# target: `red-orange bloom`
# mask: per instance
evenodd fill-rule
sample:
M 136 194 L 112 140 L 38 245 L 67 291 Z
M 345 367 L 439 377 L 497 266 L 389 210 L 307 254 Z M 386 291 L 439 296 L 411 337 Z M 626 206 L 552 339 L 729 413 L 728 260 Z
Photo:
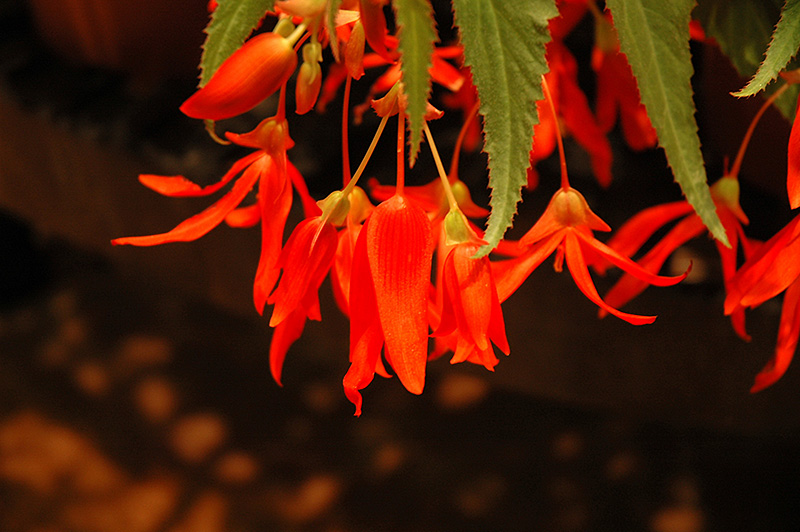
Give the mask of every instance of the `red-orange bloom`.
M 395 195 L 374 209 L 360 231 L 353 260 L 349 302 L 351 323 L 350 352 L 351 366 L 343 380 L 346 397 L 356 405 L 356 415 L 360 415 L 362 398 L 359 391 L 368 385 L 376 371 L 381 372 L 380 351 L 385 344 L 385 357 L 407 390 L 416 394 L 422 393 L 424 385 L 428 338 L 428 324 L 427 311 L 432 253 L 431 225 L 424 211 L 401 196 Z
M 800 207 L 800 97 L 798 100 L 797 113 L 792 126 L 788 147 L 788 164 L 787 187 L 790 204 L 792 209 Z
M 490 342 L 494 343 L 505 355 L 509 354 L 510 350 L 506 336 L 503 317 L 488 255 L 477 259 L 473 258 L 480 247 L 479 243 L 468 241 L 457 244 L 450 249 L 445 259 L 440 282 L 444 284 L 441 320 L 434 335 L 443 336 L 455 333 L 452 363 L 467 361 L 482 365 L 491 371 L 498 362 Z
M 254 283 L 254 303 L 258 313 L 262 312 L 268 296 L 277 282 L 280 271 L 276 266 L 280 252 L 285 224 L 292 202 L 292 189 L 298 190 L 308 216 L 316 214 L 320 211 L 309 196 L 303 179 L 295 167 L 287 160 L 285 150 L 292 145 L 284 121 L 273 117 L 265 120 L 253 131 L 242 135 L 228 134 L 229 140 L 241 146 L 262 148 L 238 160 L 217 184 L 201 187 L 182 176 L 140 175 L 139 179 L 142 184 L 164 195 L 173 197 L 206 196 L 218 191 L 239 175 L 230 191 L 202 212 L 186 220 L 167 233 L 114 239 L 111 244 L 120 245 L 151 246 L 173 242 L 197 240 L 224 221 L 234 226 L 247 227 L 261 221 L 262 236 L 261 255 Z M 236 209 L 255 186 L 259 182 L 257 205 Z
M 641 102 L 637 84 L 625 55 L 620 52 L 616 32 L 611 21 L 611 16 L 607 13 L 605 17 L 597 19 L 597 35 L 591 63 L 597 77 L 597 89 L 596 110 L 598 125 L 606 133 L 612 130 L 619 114 L 623 135 L 629 147 L 634 150 L 642 150 L 656 146 L 657 134 L 650 121 L 645 107 Z
M 755 378 L 751 391 L 755 393 L 773 384 L 783 376 L 790 364 L 796 350 L 800 333 L 800 215 L 759 248 L 730 281 L 725 304 L 725 313 L 730 314 L 747 307 L 753 308 L 785 291 L 776 347 L 773 357 Z
M 297 56 L 290 41 L 277 33 L 264 33 L 251 38 L 222 64 L 207 83 L 183 103 L 180 109 L 186 115 L 195 118 L 213 120 L 221 120 L 247 112 L 276 91 L 289 79 L 297 65 Z
M 684 243 L 706 232 L 705 225 L 686 200 L 647 208 L 624 224 L 608 242 L 609 246 L 624 255 L 633 256 L 659 228 L 681 217 L 686 217 L 679 222 L 637 262 L 648 271 L 656 274 L 670 255 Z M 717 213 L 724 227 L 731 247 L 727 247 L 719 241 L 715 241 L 721 260 L 723 278 L 726 288 L 736 271 L 738 251 L 740 244 L 746 259 L 755 251 L 755 244 L 746 237 L 742 226 L 749 222 L 739 204 L 739 186 L 737 178 L 725 176 L 712 185 L 711 194 L 717 208 Z M 621 307 L 644 290 L 648 284 L 631 275 L 624 275 L 611 289 L 606 296 L 606 300 L 611 306 Z M 741 338 L 749 340 L 745 327 L 744 313 L 742 309 L 731 314 L 733 328 Z M 601 272 L 605 270 L 607 264 L 597 263 L 594 268 Z
M 600 297 L 589 274 L 588 266 L 600 260 L 606 260 L 645 282 L 658 286 L 668 286 L 676 284 L 685 278 L 688 272 L 676 277 L 665 277 L 653 274 L 623 255 L 594 238 L 592 230 L 609 231 L 609 226 L 592 212 L 583 196 L 576 189 L 565 187 L 556 192 L 542 216 L 518 243 L 522 251 L 518 258 L 493 263 L 500 301 L 509 297 L 542 261 L 556 251 L 555 269 L 560 272 L 565 258 L 569 270 L 579 289 L 592 301 L 602 309 L 630 323 L 637 325 L 651 323 L 655 320 L 655 316 L 642 316 L 622 312 L 611 306 Z

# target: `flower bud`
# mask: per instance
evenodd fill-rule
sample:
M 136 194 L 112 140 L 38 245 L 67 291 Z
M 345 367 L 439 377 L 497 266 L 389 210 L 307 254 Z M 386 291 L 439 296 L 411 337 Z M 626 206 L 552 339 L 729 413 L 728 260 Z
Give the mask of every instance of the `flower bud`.
M 296 110 L 297 114 L 304 114 L 311 110 L 315 105 L 320 91 L 322 79 L 322 73 L 319 63 L 322 59 L 321 54 L 321 47 L 319 43 L 315 42 L 307 43 L 303 48 L 303 56 L 304 60 L 301 66 L 298 74 L 295 88 L 296 90 Z
M 207 83 L 182 104 L 180 109 L 185 114 L 194 118 L 217 120 L 229 118 L 249 111 L 283 85 L 295 70 L 297 63 L 297 57 L 290 42 L 280 35 L 273 33 L 265 33 L 253 37 L 223 63 Z

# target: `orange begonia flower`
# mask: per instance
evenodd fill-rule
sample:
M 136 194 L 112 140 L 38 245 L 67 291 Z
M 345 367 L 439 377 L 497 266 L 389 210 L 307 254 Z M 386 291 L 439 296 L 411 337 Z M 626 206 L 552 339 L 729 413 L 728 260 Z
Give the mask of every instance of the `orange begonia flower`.
M 368 385 L 376 371 L 381 371 L 380 348 L 385 345 L 385 357 L 403 385 L 412 393 L 420 394 L 424 387 L 428 337 L 428 324 L 427 311 L 432 251 L 431 225 L 424 211 L 400 195 L 396 195 L 377 206 L 369 216 L 359 234 L 353 259 L 349 304 L 351 321 L 350 352 L 351 366 L 343 381 L 346 395 L 356 406 L 356 416 L 361 414 L 361 397 L 359 390 Z
M 730 281 L 725 304 L 725 314 L 731 314 L 746 307 L 753 308 L 785 291 L 776 347 L 773 357 L 756 377 L 750 392 L 755 393 L 773 384 L 783 376 L 791 362 L 797 347 L 800 330 L 800 215 L 760 247 L 745 263 Z
M 300 194 L 308 216 L 318 215 L 319 210 L 309 196 L 304 180 L 297 170 L 286 158 L 286 150 L 291 144 L 285 121 L 275 117 L 264 120 L 253 132 L 240 135 L 228 134 L 228 139 L 241 146 L 261 148 L 236 162 L 219 182 L 204 188 L 181 176 L 140 175 L 139 179 L 142 184 L 164 195 L 175 197 L 207 196 L 216 192 L 240 175 L 229 192 L 202 212 L 184 221 L 170 231 L 160 234 L 112 239 L 112 244 L 119 245 L 150 246 L 182 241 L 193 241 L 203 236 L 224 221 L 233 225 L 248 226 L 261 219 L 262 235 L 261 254 L 254 282 L 254 305 L 261 314 L 268 296 L 277 282 L 280 271 L 276 266 L 280 252 L 285 224 L 292 202 L 292 187 Z M 257 206 L 236 209 L 258 182 Z
M 297 65 L 297 56 L 290 41 L 277 33 L 262 33 L 252 38 L 223 62 L 207 83 L 181 105 L 180 110 L 188 116 L 201 119 L 220 120 L 232 117 L 249 111 L 280 88 L 291 76 Z
M 450 348 L 454 353 L 451 363 L 467 361 L 482 365 L 492 371 L 498 362 L 491 345 L 493 342 L 504 354 L 509 355 L 510 350 L 505 332 L 505 326 L 489 257 L 474 258 L 482 243 L 470 240 L 453 245 L 446 256 L 442 270 L 443 297 L 440 323 L 435 332 L 435 336 L 446 336 L 451 335 Z
M 686 200 L 647 208 L 624 224 L 608 242 L 610 247 L 629 257 L 635 254 L 656 231 L 666 224 L 681 217 L 686 217 L 678 223 L 637 262 L 651 273 L 657 273 L 670 255 L 679 247 L 688 241 L 707 232 L 703 222 Z M 751 257 L 755 249 L 755 243 L 746 237 L 742 226 L 749 223 L 739 204 L 739 184 L 737 178 L 725 176 L 711 186 L 711 194 L 717 209 L 717 213 L 726 231 L 730 247 L 715 241 L 720 256 L 724 283 L 727 288 L 736 271 L 738 250 L 741 245 L 745 258 Z M 648 284 L 627 273 L 611 288 L 605 299 L 611 306 L 621 307 L 642 292 Z M 744 313 L 741 309 L 731 315 L 733 327 L 737 334 L 745 340 L 749 340 L 745 327 Z M 602 273 L 607 264 L 597 263 L 594 268 Z
M 671 286 L 683 280 L 689 272 L 673 277 L 664 277 L 649 272 L 625 256 L 594 238 L 592 230 L 609 231 L 610 227 L 591 210 L 583 196 L 576 189 L 566 186 L 556 192 L 542 216 L 520 240 L 519 245 L 523 252 L 513 259 L 493 263 L 500 301 L 509 297 L 540 263 L 556 250 L 555 269 L 560 272 L 565 258 L 569 270 L 579 289 L 592 301 L 607 312 L 636 325 L 652 323 L 656 316 L 642 316 L 621 312 L 607 303 L 599 296 L 587 267 L 603 258 L 644 282 L 658 286 Z

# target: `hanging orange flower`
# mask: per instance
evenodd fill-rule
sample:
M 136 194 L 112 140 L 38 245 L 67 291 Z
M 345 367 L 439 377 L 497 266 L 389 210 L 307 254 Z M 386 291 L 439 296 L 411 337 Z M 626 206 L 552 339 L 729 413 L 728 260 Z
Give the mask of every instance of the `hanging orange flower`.
M 386 359 L 406 389 L 415 394 L 421 393 L 424 387 L 428 337 L 428 324 L 427 311 L 432 253 L 431 225 L 424 211 L 400 195 L 396 195 L 375 207 L 359 233 L 353 260 L 350 288 L 350 367 L 344 379 L 345 394 L 356 406 L 356 416 L 361 414 L 361 397 L 359 390 L 367 386 L 376 371 L 381 371 L 380 350 L 384 345 Z
M 776 347 L 773 357 L 756 377 L 751 392 L 755 393 L 773 384 L 783 376 L 790 364 L 796 350 L 800 333 L 800 215 L 759 248 L 730 281 L 725 304 L 725 314 L 731 314 L 745 308 L 753 308 L 785 291 Z
M 181 105 L 180 110 L 185 114 L 193 118 L 212 120 L 220 120 L 233 117 L 248 111 L 279 89 L 291 76 L 297 65 L 297 56 L 290 41 L 278 33 L 262 33 L 252 38 L 223 62 L 207 83 Z

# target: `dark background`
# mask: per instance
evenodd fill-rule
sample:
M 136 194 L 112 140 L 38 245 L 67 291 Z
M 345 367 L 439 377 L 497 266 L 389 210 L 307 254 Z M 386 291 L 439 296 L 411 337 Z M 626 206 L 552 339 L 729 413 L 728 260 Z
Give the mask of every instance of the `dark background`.
M 74 41 L 59 33 L 71 24 L 67 17 L 41 18 L 47 2 L 0 1 L 0 413 L 0 529 L 12 531 L 430 530 L 779 531 L 799 529 L 798 380 L 794 365 L 777 385 L 753 397 L 747 391 L 755 374 L 772 355 L 780 306 L 776 300 L 749 314 L 750 345 L 736 338 L 722 312 L 723 293 L 713 243 L 702 238 L 684 250 L 695 262 L 695 282 L 668 289 L 649 289 L 629 310 L 660 315 L 654 326 L 637 328 L 612 318 L 597 320 L 595 307 L 582 297 L 567 274 L 554 274 L 547 261 L 504 307 L 512 353 L 492 374 L 470 365 L 450 366 L 444 358 L 431 363 L 425 394 L 413 397 L 394 379 L 376 379 L 365 392 L 364 416 L 356 420 L 340 388 L 347 366 L 347 322 L 334 307 L 327 281 L 321 290 L 324 322 L 310 324 L 287 358 L 282 389 L 270 379 L 267 360 L 270 330 L 251 308 L 249 289 L 257 261 L 258 231 L 219 228 L 198 242 L 144 249 L 110 247 L 111 237 L 164 231 L 207 205 L 204 201 L 161 198 L 137 184 L 136 173 L 182 174 L 209 183 L 246 152 L 213 144 L 199 123 L 181 116 L 176 107 L 193 91 L 205 2 L 188 2 L 173 26 L 150 35 L 134 17 L 157 8 L 142 2 L 139 10 L 104 13 L 121 26 Z M 648 205 L 680 198 L 660 153 L 632 154 L 614 134 L 615 181 L 607 191 L 595 186 L 580 148 L 568 141 L 570 179 L 612 228 Z M 758 100 L 740 103 L 727 96 L 740 82 L 711 48 L 697 46 L 696 53 L 698 115 L 710 179 L 720 175 L 724 155 L 733 156 Z M 753 237 L 767 238 L 791 217 L 779 187 L 788 129 L 774 114 L 756 136 L 743 173 L 743 208 L 751 216 Z M 289 117 L 296 146 L 290 154 L 317 197 L 324 197 L 341 179 L 336 101 L 327 116 Z M 556 164 L 541 164 L 541 190 L 527 196 L 512 236 L 528 229 L 557 186 Z M 485 160 L 481 154 L 464 155 L 461 176 L 485 204 Z M 452 113 L 434 126 L 446 160 L 461 118 Z M 377 122 L 368 115 L 363 126 L 352 128 L 353 154 L 363 153 Z M 229 131 L 246 131 L 270 111 L 270 101 L 255 112 L 223 124 Z M 409 179 L 420 184 L 434 175 L 432 161 L 424 154 Z M 370 173 L 390 183 L 393 160 L 372 161 Z M 569 42 L 585 68 L 591 42 L 577 36 Z M 591 99 L 592 75 L 584 68 L 583 82 Z M 358 103 L 367 90 L 364 82 L 352 99 Z M 392 139 L 384 139 L 382 152 L 392 154 Z M 601 294 L 614 281 L 598 278 Z M 133 33 L 135 46 L 122 39 L 126 29 Z M 153 39 L 166 34 L 174 41 L 161 45 Z M 170 8 L 155 19 L 170 20 Z

